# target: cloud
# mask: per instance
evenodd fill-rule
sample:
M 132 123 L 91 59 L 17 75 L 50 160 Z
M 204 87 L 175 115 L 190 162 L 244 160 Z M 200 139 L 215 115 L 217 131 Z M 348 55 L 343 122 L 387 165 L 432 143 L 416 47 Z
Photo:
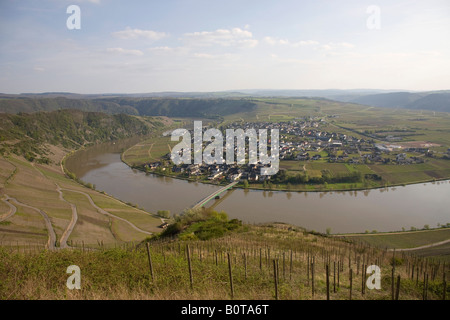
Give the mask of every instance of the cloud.
M 286 39 L 280 39 L 268 36 L 263 39 L 263 41 L 267 44 L 272 46 L 281 45 L 294 47 L 315 46 L 319 45 L 319 42 L 311 40 L 302 41 L 296 42 L 291 42 L 290 40 Z
M 223 61 L 221 62 L 228 61 L 235 61 L 239 59 L 239 56 L 235 54 L 231 54 L 227 53 L 223 54 L 219 54 L 199 53 L 193 53 L 192 57 L 199 59 L 207 60 L 211 60 L 213 59 Z
M 35 71 L 40 72 L 44 72 L 45 70 L 45 68 L 41 67 L 37 67 L 37 66 L 32 69 Z
M 154 52 L 170 52 L 174 51 L 174 48 L 173 48 L 166 46 L 161 46 L 157 47 L 150 48 L 147 50 Z
M 101 0 L 72 0 L 72 2 L 79 3 L 90 2 L 88 3 L 100 4 Z
M 214 55 L 205 53 L 194 53 L 194 57 L 197 58 L 206 59 L 210 59 L 214 58 Z
M 123 54 L 128 55 L 141 56 L 145 54 L 141 51 L 140 50 L 126 49 L 118 47 L 114 48 L 107 48 L 106 50 L 107 52 Z
M 355 47 L 356 46 L 352 44 L 347 42 L 343 42 L 335 43 L 331 42 L 327 44 L 321 46 L 321 48 L 327 51 L 331 50 L 346 49 L 351 49 Z
M 168 36 L 169 35 L 163 32 L 159 32 L 150 30 L 132 29 L 128 26 L 125 30 L 114 32 L 111 34 L 115 37 L 121 39 L 129 40 L 142 39 L 146 39 L 150 40 L 155 41 L 159 40 Z
M 190 44 L 196 46 L 220 46 L 229 47 L 233 46 L 242 47 L 254 47 L 258 45 L 258 40 L 254 39 L 252 34 L 250 31 L 237 28 L 231 29 L 218 29 L 214 31 L 208 31 L 189 33 L 184 34 L 184 40 Z
M 311 40 L 306 40 L 308 41 L 301 41 L 293 44 L 293 46 L 314 46 L 319 45 L 319 42 Z

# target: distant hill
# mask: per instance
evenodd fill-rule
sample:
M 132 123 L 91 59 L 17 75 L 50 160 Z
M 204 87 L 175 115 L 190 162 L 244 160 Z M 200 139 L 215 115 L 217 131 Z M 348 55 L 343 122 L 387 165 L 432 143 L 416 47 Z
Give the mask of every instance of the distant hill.
M 150 122 L 142 121 L 136 117 L 123 114 L 110 115 L 96 112 L 85 112 L 77 110 L 58 110 L 51 112 L 45 112 L 14 114 L 0 114 L 0 154 L 4 155 L 10 153 L 24 156 L 30 161 L 35 160 L 46 161 L 47 148 L 45 144 L 60 145 L 64 147 L 76 149 L 86 144 L 126 138 L 136 135 L 148 134 L 152 126 L 157 124 L 154 119 L 151 126 Z
M 134 99 L 126 98 L 113 98 L 106 101 L 111 101 L 120 105 L 127 105 L 132 107 L 138 111 L 139 115 L 144 116 L 158 116 L 181 117 L 201 117 L 212 118 L 242 112 L 248 112 L 254 110 L 257 105 L 255 103 L 245 99 L 178 99 L 168 98 L 164 99 L 158 98 L 144 99 L 132 98 Z
M 445 93 L 435 93 L 427 95 L 413 102 L 405 107 L 409 109 L 424 110 L 429 110 L 445 112 L 450 112 L 450 92 Z
M 15 97 L 5 95 L 0 97 L 0 112 L 9 113 L 15 113 L 24 112 L 28 113 L 42 111 L 53 111 L 61 109 L 74 109 L 83 111 L 102 112 L 113 114 L 122 113 L 132 115 L 138 115 L 138 111 L 130 106 L 124 105 L 122 106 L 116 103 L 102 99 L 69 98 L 63 97 L 50 97 L 43 98 L 34 96 L 32 97 L 21 96 Z
M 119 97 L 95 98 L 93 99 L 85 97 L 81 98 L 49 97 L 43 98 L 34 96 L 32 97 L 25 97 L 22 95 L 13 97 L 5 95 L 0 97 L 0 112 L 9 113 L 48 111 L 52 111 L 62 109 L 74 109 L 84 111 L 102 112 L 110 114 L 117 114 L 122 113 L 131 115 L 152 116 L 187 117 L 205 117 L 212 118 L 245 111 L 245 112 L 252 111 L 257 104 L 246 99 L 239 99 L 205 98 L 201 99 L 185 98 L 155 98 Z
M 329 90 L 246 90 L 211 92 L 164 92 L 125 94 L 79 94 L 63 92 L 29 93 L 17 95 L 7 94 L 0 94 L 0 112 L 10 113 L 48 111 L 63 109 L 74 109 L 86 111 L 104 112 L 110 114 L 122 113 L 132 115 L 166 116 L 173 117 L 200 117 L 215 118 L 235 113 L 252 111 L 257 107 L 257 103 L 252 98 L 276 97 L 281 98 L 292 98 L 324 99 L 385 108 L 399 108 L 440 111 L 450 112 L 450 91 L 420 92 L 394 91 L 365 89 L 343 90 L 331 89 Z
M 392 108 L 400 108 L 420 110 L 429 110 L 445 112 L 450 112 L 450 91 L 443 91 L 441 92 L 421 92 L 417 93 L 407 92 L 400 92 L 380 94 L 362 96 L 352 100 L 349 102 L 356 103 L 375 107 Z
M 366 105 L 377 107 L 392 108 L 405 108 L 409 104 L 423 97 L 423 95 L 418 93 L 402 92 L 396 92 L 392 93 L 380 94 L 368 95 L 362 96 L 352 100 L 350 102 Z

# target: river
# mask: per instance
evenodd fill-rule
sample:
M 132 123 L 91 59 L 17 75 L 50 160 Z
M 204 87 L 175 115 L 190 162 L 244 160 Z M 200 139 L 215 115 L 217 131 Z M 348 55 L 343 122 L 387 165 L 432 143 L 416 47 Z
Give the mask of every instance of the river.
M 225 211 L 230 218 L 236 218 L 249 223 L 274 222 L 284 222 L 304 227 L 308 229 L 323 232 L 330 228 L 332 233 L 346 233 L 372 231 L 384 232 L 401 230 L 403 226 L 408 231 L 411 227 L 422 228 L 426 225 L 433 227 L 450 222 L 450 183 L 447 181 L 433 182 L 363 191 L 337 192 L 284 192 L 234 189 L 223 195 L 222 199 L 210 201 L 207 205 L 218 211 Z M 218 186 L 193 182 L 154 175 L 131 169 L 120 160 L 120 152 L 138 140 L 128 140 L 114 143 L 106 143 L 80 151 L 67 159 L 66 166 L 82 180 L 94 184 L 96 188 L 126 202 L 136 204 L 152 213 L 158 210 L 169 210 L 173 213 L 180 213 L 219 188 Z

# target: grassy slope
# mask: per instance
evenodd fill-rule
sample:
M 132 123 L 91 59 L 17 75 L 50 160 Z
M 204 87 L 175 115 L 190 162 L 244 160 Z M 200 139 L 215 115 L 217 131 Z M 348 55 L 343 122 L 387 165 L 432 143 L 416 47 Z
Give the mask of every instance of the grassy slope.
M 351 239 L 356 239 L 367 243 L 374 246 L 385 248 L 413 248 L 436 243 L 450 239 L 450 228 L 444 229 L 437 229 L 421 231 L 392 233 L 385 233 L 362 235 L 346 235 L 346 237 L 351 237 Z
M 273 270 L 273 258 L 278 262 L 278 299 L 311 300 L 326 299 L 325 257 L 329 257 L 331 297 L 332 301 L 349 299 L 349 268 L 353 269 L 353 290 L 352 299 L 390 299 L 391 254 L 359 244 L 353 244 L 335 239 L 309 234 L 286 225 L 270 225 L 266 226 L 249 226 L 221 238 L 205 241 L 163 241 L 149 242 L 155 280 L 151 279 L 145 246 L 112 249 L 93 252 L 66 250 L 51 252 L 17 253 L 0 247 L 0 279 L 0 299 L 231 299 L 227 254 L 230 253 L 234 291 L 234 299 L 270 300 L 275 298 Z M 418 284 L 410 278 L 408 264 L 418 265 L 425 260 L 406 255 L 397 256 L 396 276 L 401 275 L 400 299 L 421 299 L 423 290 L 422 273 Z M 381 290 L 366 290 L 364 295 L 361 291 L 362 273 L 362 260 L 377 261 L 382 273 Z M 67 277 L 66 268 L 73 263 L 81 268 L 81 290 L 66 290 Z M 435 276 L 429 280 L 428 299 L 439 299 L 442 295 L 442 264 Z M 306 266 L 314 255 L 314 297 L 312 296 L 311 273 Z M 187 243 L 190 248 L 193 285 L 191 290 L 186 248 Z M 339 282 L 334 293 L 334 269 L 338 261 L 342 269 L 339 273 Z M 434 266 L 428 261 L 428 271 Z
M 63 191 L 64 199 L 76 205 L 79 219 L 69 239 L 75 245 L 84 245 L 96 246 L 99 242 L 109 246 L 126 241 L 140 241 L 145 239 L 148 235 L 135 230 L 123 221 L 103 215 L 92 206 L 84 195 L 72 191 L 80 191 L 90 195 L 98 206 L 114 215 L 121 217 L 150 232 L 156 232 L 161 231 L 157 226 L 161 223 L 160 219 L 139 209 L 127 205 L 113 198 L 82 186 L 64 176 L 60 171 L 60 167 L 56 165 L 39 165 L 33 166 L 25 160 L 17 157 L 11 157 L 7 159 L 1 159 L 2 168 L 8 168 L 7 164 L 15 166 L 16 172 L 5 186 L 5 175 L 2 176 L 3 188 L 1 192 L 17 199 L 21 202 L 40 209 L 47 213 L 50 218 L 56 233 L 58 242 L 73 216 L 70 207 L 66 202 L 60 200 L 56 188 L 56 182 L 62 189 L 70 189 Z M 43 244 L 46 240 L 46 231 L 41 217 L 32 210 L 19 207 L 19 211 L 15 215 L 0 226 L 1 231 L 1 240 L 4 244 L 11 243 L 26 246 L 38 243 Z M 3 210 L 0 214 L 7 213 L 8 207 L 2 206 Z

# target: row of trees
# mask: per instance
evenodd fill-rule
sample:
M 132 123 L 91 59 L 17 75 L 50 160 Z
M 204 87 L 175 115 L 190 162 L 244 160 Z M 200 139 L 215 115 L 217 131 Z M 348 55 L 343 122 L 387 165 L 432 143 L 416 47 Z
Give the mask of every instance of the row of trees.
M 364 178 L 361 172 L 357 171 L 349 173 L 343 173 L 333 174 L 328 170 L 322 170 L 320 177 L 309 177 L 307 173 L 299 173 L 295 175 L 289 175 L 285 170 L 281 170 L 271 179 L 273 183 L 278 184 L 290 183 L 291 184 L 308 184 L 343 183 L 355 183 L 362 182 Z

